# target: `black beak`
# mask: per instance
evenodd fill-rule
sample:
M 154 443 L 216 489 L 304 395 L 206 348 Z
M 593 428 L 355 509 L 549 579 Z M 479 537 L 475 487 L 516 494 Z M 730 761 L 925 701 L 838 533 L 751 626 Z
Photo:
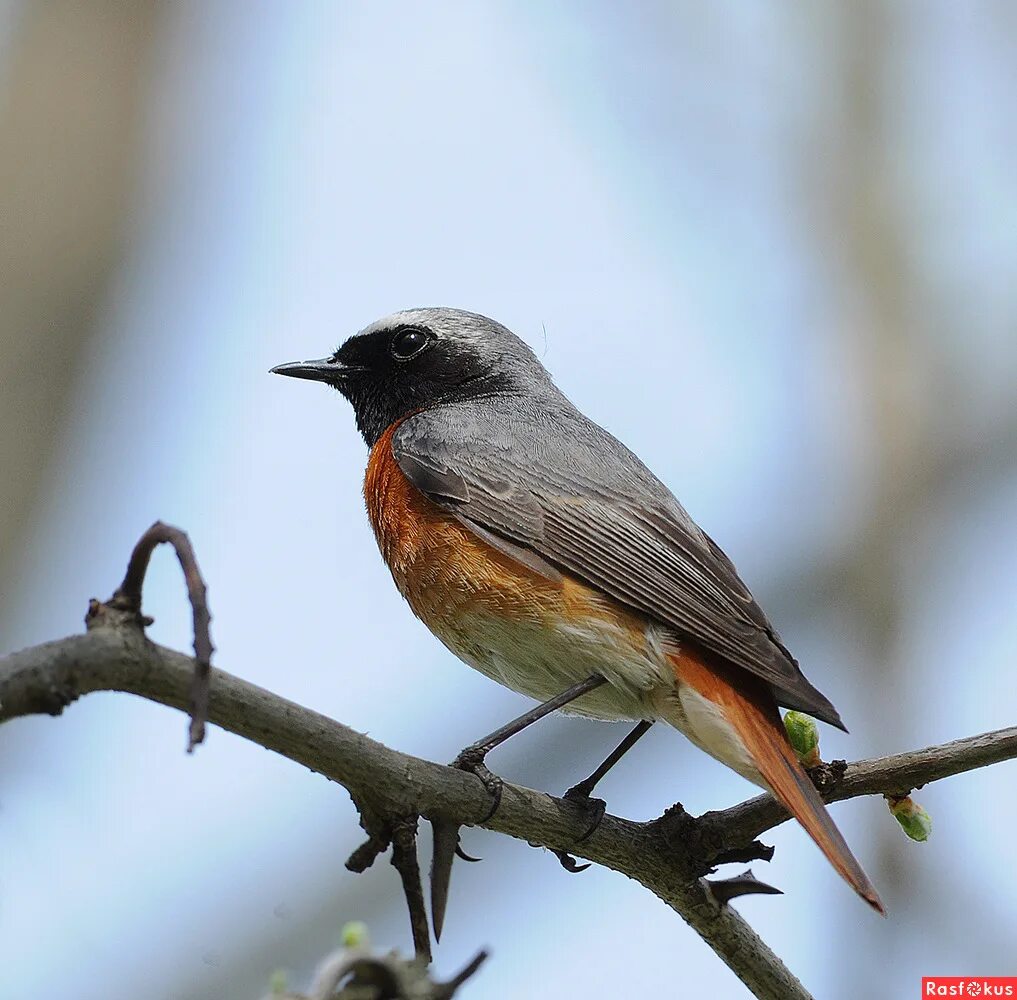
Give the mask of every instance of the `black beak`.
M 305 379 L 329 382 L 335 382 L 340 380 L 348 373 L 356 369 L 346 365 L 331 357 L 303 362 L 294 362 L 280 365 L 270 369 L 271 373 Z

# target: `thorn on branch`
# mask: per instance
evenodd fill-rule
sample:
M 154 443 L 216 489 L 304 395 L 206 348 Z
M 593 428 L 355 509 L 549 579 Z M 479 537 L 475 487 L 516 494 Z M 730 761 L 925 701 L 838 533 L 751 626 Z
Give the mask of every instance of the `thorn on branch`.
M 152 623 L 153 619 L 142 614 L 142 591 L 152 553 L 159 544 L 169 543 L 174 549 L 183 572 L 192 609 L 195 661 L 195 669 L 190 690 L 188 753 L 204 740 L 208 709 L 210 662 L 214 648 L 210 635 L 211 616 L 207 605 L 207 589 L 199 570 L 193 548 L 186 533 L 179 529 L 157 521 L 139 539 L 131 555 L 123 581 L 108 602 L 110 607 L 136 615 L 139 626 L 144 627 Z M 90 605 L 89 615 L 94 618 L 96 609 Z
M 458 989 L 470 978 L 474 975 L 489 955 L 486 950 L 481 950 L 462 970 L 451 979 L 438 985 L 434 995 L 434 1000 L 450 1000 Z
M 759 894 L 783 894 L 782 890 L 761 881 L 755 877 L 750 868 L 744 872 L 731 878 L 714 880 L 704 880 L 708 886 L 710 892 L 719 904 L 725 905 L 735 898 L 746 895 Z
M 432 834 L 432 858 L 430 876 L 430 893 L 431 917 L 436 942 L 440 941 L 449 897 L 450 881 L 454 858 L 458 856 L 470 862 L 479 861 L 464 852 L 460 845 L 460 824 L 440 817 L 431 818 Z
M 460 839 L 461 824 L 439 817 L 431 818 L 433 849 L 430 876 L 430 893 L 431 919 L 436 943 L 440 942 L 449 896 L 451 874 L 455 857 L 469 863 L 479 863 L 482 859 L 470 855 L 463 850 Z

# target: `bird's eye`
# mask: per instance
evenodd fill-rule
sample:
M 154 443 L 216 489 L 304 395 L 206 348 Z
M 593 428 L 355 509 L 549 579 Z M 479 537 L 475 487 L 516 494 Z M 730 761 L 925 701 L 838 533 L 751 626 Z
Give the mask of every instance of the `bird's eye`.
M 428 346 L 431 341 L 429 334 L 425 331 L 417 328 L 408 327 L 397 330 L 393 336 L 390 346 L 390 352 L 395 359 L 402 361 L 408 360 L 416 356 Z

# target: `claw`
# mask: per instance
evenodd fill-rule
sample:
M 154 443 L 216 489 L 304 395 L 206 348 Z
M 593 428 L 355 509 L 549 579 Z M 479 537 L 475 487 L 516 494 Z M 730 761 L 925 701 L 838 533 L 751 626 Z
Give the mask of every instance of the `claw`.
M 546 848 L 556 857 L 564 869 L 571 873 L 578 873 L 584 871 L 591 866 L 591 863 L 580 864 L 573 856 L 566 851 L 562 850 L 556 850 L 552 848 Z M 528 846 L 535 849 L 545 849 L 545 845 L 536 842 L 528 841 Z
M 590 797 L 586 788 L 590 779 L 571 787 L 562 797 L 592 814 L 592 820 L 586 831 L 577 838 L 575 843 L 580 844 L 589 838 L 598 827 L 606 812 L 606 804 L 604 800 Z M 591 863 L 580 863 L 567 851 L 550 849 L 565 870 L 571 873 L 579 873 L 591 867 Z M 531 847 L 539 847 L 544 845 L 530 843 Z
M 455 850 L 455 856 L 466 862 L 475 863 L 482 861 L 482 859 L 468 855 L 462 848 L 460 844 L 457 843 Z
M 598 828 L 606 812 L 606 803 L 603 799 L 590 797 L 580 787 L 583 783 L 567 790 L 563 798 L 578 805 L 590 814 L 592 818 L 588 827 L 575 841 L 578 845 L 585 842 Z
M 503 785 L 502 779 L 489 770 L 484 762 L 484 754 L 471 748 L 467 748 L 459 754 L 450 766 L 475 775 L 481 780 L 492 800 L 492 804 L 489 811 L 484 817 L 477 821 L 478 825 L 482 825 L 492 818 L 500 805 Z
M 552 852 L 557 858 L 564 869 L 569 872 L 574 874 L 582 872 L 591 867 L 591 863 L 580 864 L 572 855 L 565 851 L 560 851 L 552 850 Z
M 489 821 L 496 813 L 500 805 L 502 794 L 503 782 L 500 778 L 488 771 L 486 777 L 479 774 L 478 775 L 484 783 L 486 788 L 492 799 L 492 804 L 488 813 L 478 821 L 478 825 L 482 825 Z

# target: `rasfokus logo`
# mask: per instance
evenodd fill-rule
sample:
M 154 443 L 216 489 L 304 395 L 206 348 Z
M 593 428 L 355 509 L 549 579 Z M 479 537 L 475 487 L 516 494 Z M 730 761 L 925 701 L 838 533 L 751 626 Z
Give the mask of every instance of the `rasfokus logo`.
M 996 998 L 1017 997 L 1017 977 L 923 977 L 921 997 Z

